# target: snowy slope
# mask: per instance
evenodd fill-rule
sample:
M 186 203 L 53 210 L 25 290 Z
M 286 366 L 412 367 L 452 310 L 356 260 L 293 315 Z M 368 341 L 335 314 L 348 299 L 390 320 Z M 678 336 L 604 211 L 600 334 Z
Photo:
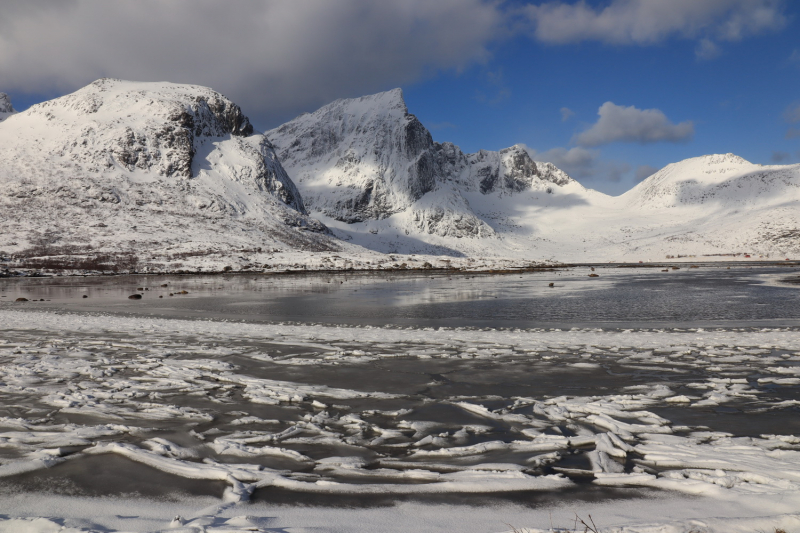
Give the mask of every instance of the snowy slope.
M 800 253 L 800 165 L 766 166 L 753 164 L 733 154 L 717 154 L 693 158 L 669 165 L 621 196 L 618 200 L 630 217 L 660 221 L 662 239 L 671 244 L 672 254 L 683 253 L 679 249 L 689 250 L 693 253 L 748 253 L 761 255 L 797 257 Z M 647 241 L 646 232 L 639 229 L 639 240 Z M 645 243 L 651 250 L 655 243 Z
M 526 244 L 543 255 L 565 261 L 656 261 L 668 258 L 683 258 L 730 259 L 736 253 L 741 260 L 745 254 L 781 259 L 800 256 L 800 166 L 759 166 L 731 154 L 698 157 L 670 165 L 619 197 L 591 194 L 555 195 L 546 203 L 529 194 L 526 202 L 520 197 L 516 205 L 500 199 L 496 208 L 511 223 L 516 222 L 517 228 L 511 227 L 503 234 L 505 242 L 514 248 L 515 254 L 522 254 Z
M 284 170 L 267 138 L 256 132 L 238 106 L 209 88 L 167 83 L 142 83 L 102 79 L 72 94 L 37 105 L 7 118 L 0 124 L 0 226 L 0 251 L 18 256 L 66 253 L 129 253 L 143 261 L 162 262 L 206 254 L 227 255 L 243 250 L 329 250 L 341 247 L 322 224 L 307 215 L 302 198 Z M 6 99 L 5 109 L 12 109 Z
M 730 154 L 699 157 L 670 165 L 618 198 L 585 188 L 550 163 L 535 162 L 522 144 L 502 150 L 466 154 L 450 142 L 438 143 L 407 108 L 400 89 L 369 96 L 334 102 L 313 113 L 305 114 L 267 133 L 290 176 L 297 184 L 312 215 L 321 219 L 340 237 L 377 251 L 404 253 L 439 253 L 457 256 L 494 256 L 571 261 L 601 261 L 658 260 L 670 255 L 758 254 L 767 256 L 800 255 L 798 207 L 799 166 L 762 167 Z

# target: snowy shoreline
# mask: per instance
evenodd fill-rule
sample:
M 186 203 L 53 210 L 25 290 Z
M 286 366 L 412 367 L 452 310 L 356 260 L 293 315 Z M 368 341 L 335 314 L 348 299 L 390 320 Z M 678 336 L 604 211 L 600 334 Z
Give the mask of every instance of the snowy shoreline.
M 404 273 L 416 273 L 442 275 L 463 273 L 496 275 L 551 271 L 591 267 L 609 269 L 651 268 L 748 267 L 756 268 L 777 267 L 794 268 L 800 266 L 800 261 L 786 259 L 778 260 L 755 258 L 744 260 L 723 256 L 673 258 L 656 262 L 590 262 L 523 261 L 512 259 L 494 259 L 454 258 L 419 256 L 389 256 L 381 261 L 369 261 L 364 258 L 345 258 L 327 255 L 317 257 L 313 254 L 301 254 L 304 258 L 302 262 L 295 257 L 265 265 L 256 261 L 254 266 L 222 267 L 206 264 L 194 266 L 195 270 L 155 267 L 141 271 L 131 270 L 88 270 L 64 268 L 29 268 L 13 262 L 0 265 L 0 279 L 20 277 L 99 277 L 133 275 L 218 275 L 229 274 L 290 275 Z

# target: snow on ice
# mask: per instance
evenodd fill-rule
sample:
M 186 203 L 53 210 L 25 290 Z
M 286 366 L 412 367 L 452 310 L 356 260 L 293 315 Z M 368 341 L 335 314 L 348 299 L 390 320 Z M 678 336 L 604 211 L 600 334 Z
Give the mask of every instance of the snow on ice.
M 701 497 L 759 527 L 792 523 L 791 506 L 800 503 L 800 437 L 777 432 L 743 436 L 717 428 L 674 422 L 664 413 L 692 412 L 709 405 L 734 407 L 748 413 L 783 411 L 789 417 L 798 402 L 780 400 L 781 380 L 794 373 L 800 360 L 796 328 L 645 329 L 620 331 L 590 328 L 493 330 L 468 328 L 411 328 L 229 323 L 222 321 L 139 318 L 2 309 L 0 315 L 6 333 L 0 344 L 0 394 L 17 408 L 0 418 L 0 477 L 12 481 L 89 457 L 119 456 L 178 477 L 226 484 L 221 500 L 196 518 L 159 526 L 195 532 L 203 524 L 207 531 L 270 530 L 226 513 L 258 510 L 258 504 L 243 503 L 267 488 L 296 494 L 393 495 L 559 491 L 586 481 L 601 487 L 638 487 L 665 492 L 664 505 L 683 494 Z M 590 359 L 597 367 L 576 367 L 575 371 L 641 372 L 680 371 L 683 379 L 640 379 L 608 394 L 557 394 L 557 388 L 544 396 L 443 396 L 438 403 L 465 413 L 449 421 L 426 413 L 427 402 L 413 391 L 383 390 L 370 365 L 399 358 L 439 363 L 490 360 L 500 365 L 522 360 L 527 364 L 568 365 Z M 271 379 L 268 373 L 296 369 L 349 368 L 364 375 L 358 388 L 338 388 L 299 374 L 297 380 Z M 17 531 L 57 531 L 62 522 L 8 515 L 0 527 Z M 690 531 L 696 521 L 645 528 L 646 514 L 629 515 L 624 528 L 607 531 Z M 722 514 L 699 514 L 706 531 L 731 531 Z M 12 505 L 14 495 L 5 494 L 5 505 Z M 606 508 L 606 519 L 621 519 Z

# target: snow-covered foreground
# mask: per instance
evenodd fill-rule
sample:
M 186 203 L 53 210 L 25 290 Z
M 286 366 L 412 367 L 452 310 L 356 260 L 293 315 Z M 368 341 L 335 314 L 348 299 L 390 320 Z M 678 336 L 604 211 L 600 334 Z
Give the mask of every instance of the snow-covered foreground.
M 574 514 L 591 515 L 603 531 L 652 532 L 798 530 L 800 521 L 800 430 L 796 421 L 800 379 L 800 331 L 794 328 L 505 330 L 453 328 L 356 327 L 162 319 L 21 310 L 0 306 L 0 414 L 0 531 L 508 531 L 511 526 L 536 528 L 573 527 Z M 362 509 L 342 509 L 358 501 Z

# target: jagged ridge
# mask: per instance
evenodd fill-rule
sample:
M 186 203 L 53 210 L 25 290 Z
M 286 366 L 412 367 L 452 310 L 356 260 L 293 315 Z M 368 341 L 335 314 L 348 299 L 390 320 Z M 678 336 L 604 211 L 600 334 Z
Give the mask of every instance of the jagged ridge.
M 398 228 L 407 233 L 416 232 L 443 237 L 492 237 L 496 231 L 474 211 L 464 194 L 478 191 L 484 195 L 510 195 L 528 190 L 547 190 L 577 183 L 550 164 L 543 164 L 544 173 L 521 145 L 494 152 L 483 150 L 474 154 L 464 154 L 455 144 L 434 142 L 430 133 L 408 110 L 401 89 L 353 99 L 335 101 L 310 114 L 305 114 L 267 133 L 276 145 L 280 159 L 298 185 L 309 208 L 316 214 L 349 224 L 380 220 L 402 214 L 397 220 Z

